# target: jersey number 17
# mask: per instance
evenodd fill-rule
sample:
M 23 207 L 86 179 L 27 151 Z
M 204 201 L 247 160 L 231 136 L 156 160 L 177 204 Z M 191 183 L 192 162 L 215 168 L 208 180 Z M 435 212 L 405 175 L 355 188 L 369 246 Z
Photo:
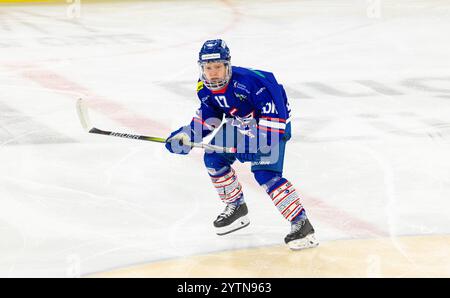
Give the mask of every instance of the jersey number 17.
M 220 107 L 225 108 L 223 107 L 227 108 L 231 108 L 230 107 L 227 102 L 226 97 L 222 95 L 218 96 L 215 96 L 216 101 L 217 101 L 220 106 Z

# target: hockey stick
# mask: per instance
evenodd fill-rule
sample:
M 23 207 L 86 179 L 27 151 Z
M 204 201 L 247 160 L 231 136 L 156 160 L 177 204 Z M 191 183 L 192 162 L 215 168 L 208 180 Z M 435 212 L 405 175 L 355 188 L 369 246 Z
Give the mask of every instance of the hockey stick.
M 81 124 L 85 131 L 89 133 L 106 135 L 111 136 L 130 139 L 141 140 L 162 143 L 166 143 L 166 139 L 164 138 L 150 136 L 130 134 L 126 133 L 122 133 L 104 130 L 102 130 L 92 126 L 90 120 L 87 106 L 83 100 L 79 98 L 76 105 L 78 116 Z M 195 143 L 189 142 L 185 144 L 192 147 L 201 148 L 217 152 L 232 153 L 236 153 L 236 148 L 230 148 L 201 143 Z

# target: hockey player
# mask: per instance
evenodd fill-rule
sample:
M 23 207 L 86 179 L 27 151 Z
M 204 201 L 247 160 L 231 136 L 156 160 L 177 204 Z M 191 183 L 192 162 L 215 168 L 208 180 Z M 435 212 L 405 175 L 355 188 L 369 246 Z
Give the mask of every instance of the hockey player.
M 283 165 L 286 143 L 291 137 L 290 110 L 286 94 L 282 85 L 278 84 L 273 74 L 269 72 L 240 67 L 232 66 L 229 48 L 222 39 L 205 41 L 199 53 L 200 76 L 197 86 L 197 92 L 200 103 L 200 107 L 189 125 L 184 126 L 171 133 L 166 142 L 166 147 L 171 153 L 188 154 L 191 149 L 188 142 L 201 142 L 203 138 L 219 128 L 210 144 L 237 148 L 237 153 L 205 152 L 204 161 L 207 171 L 220 198 L 226 205 L 224 210 L 213 223 L 218 235 L 224 235 L 243 228 L 249 225 L 248 211 L 243 192 L 232 164 L 237 160 L 251 163 L 251 170 L 256 180 L 265 190 L 279 211 L 291 224 L 291 230 L 284 240 L 291 249 L 295 250 L 318 246 L 313 227 L 307 217 L 299 196 L 293 185 L 283 175 Z

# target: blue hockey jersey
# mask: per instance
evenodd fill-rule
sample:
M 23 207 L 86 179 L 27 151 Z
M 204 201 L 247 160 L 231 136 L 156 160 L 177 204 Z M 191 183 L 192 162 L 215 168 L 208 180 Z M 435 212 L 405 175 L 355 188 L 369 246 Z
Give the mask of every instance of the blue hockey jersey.
M 201 125 L 201 138 L 205 137 L 220 125 L 224 117 L 231 119 L 231 124 L 238 127 L 241 133 L 248 134 L 251 138 L 255 128 L 260 132 L 267 134 L 277 134 L 277 137 L 290 139 L 290 109 L 287 97 L 283 86 L 279 84 L 272 73 L 264 71 L 240 67 L 232 66 L 232 76 L 227 86 L 221 90 L 212 91 L 203 86 L 203 82 L 199 80 L 197 86 L 197 93 L 200 100 L 200 106 L 190 124 L 192 129 Z

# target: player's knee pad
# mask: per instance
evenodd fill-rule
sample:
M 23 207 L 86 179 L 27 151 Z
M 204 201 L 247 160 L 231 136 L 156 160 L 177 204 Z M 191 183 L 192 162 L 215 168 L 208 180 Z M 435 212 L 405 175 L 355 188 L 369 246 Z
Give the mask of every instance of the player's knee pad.
M 223 156 L 214 152 L 212 153 L 205 153 L 204 156 L 204 163 L 207 169 L 208 173 L 212 176 L 222 175 L 228 171 L 229 171 L 231 163 Z
M 256 181 L 267 191 L 270 189 L 279 182 L 282 178 L 282 174 L 279 172 L 260 170 L 258 170 L 253 172 Z

